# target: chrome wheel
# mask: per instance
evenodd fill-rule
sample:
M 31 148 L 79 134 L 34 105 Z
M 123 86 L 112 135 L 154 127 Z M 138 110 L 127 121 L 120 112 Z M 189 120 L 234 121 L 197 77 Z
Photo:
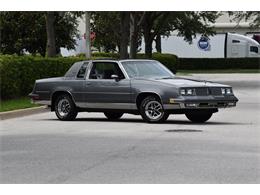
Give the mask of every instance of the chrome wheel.
M 70 111 L 71 107 L 70 108 L 70 104 L 68 100 L 64 98 L 65 99 L 61 99 L 58 103 L 58 114 L 62 117 L 66 117 Z
M 149 119 L 154 120 L 159 120 L 163 115 L 163 109 L 161 104 L 157 101 L 149 101 L 145 106 L 145 113 L 148 118 L 149 116 Z

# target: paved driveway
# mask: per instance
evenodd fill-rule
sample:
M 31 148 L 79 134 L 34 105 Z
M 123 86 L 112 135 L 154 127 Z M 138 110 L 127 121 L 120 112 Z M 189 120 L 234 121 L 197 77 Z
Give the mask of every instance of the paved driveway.
M 77 120 L 72 122 L 62 122 L 57 120 L 54 113 L 45 113 L 1 121 L 0 139 L 0 183 L 260 183 L 260 177 L 260 89 L 260 74 L 217 74 L 213 75 L 197 74 L 193 77 L 218 81 L 233 85 L 235 93 L 240 100 L 236 108 L 222 110 L 214 115 L 208 123 L 200 125 L 191 124 L 183 115 L 172 115 L 165 124 L 147 124 L 142 121 L 140 116 L 126 115 L 118 122 L 110 122 L 105 119 L 102 113 L 80 113 Z

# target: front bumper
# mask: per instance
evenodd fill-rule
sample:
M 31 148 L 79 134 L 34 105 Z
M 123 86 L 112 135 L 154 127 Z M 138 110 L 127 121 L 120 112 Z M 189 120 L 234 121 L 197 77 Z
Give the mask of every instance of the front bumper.
M 184 109 L 207 109 L 222 108 L 235 107 L 238 100 L 234 95 L 229 95 L 227 96 L 182 96 L 178 98 L 171 98 L 171 103 L 168 103 L 164 104 L 164 108 L 165 110 Z

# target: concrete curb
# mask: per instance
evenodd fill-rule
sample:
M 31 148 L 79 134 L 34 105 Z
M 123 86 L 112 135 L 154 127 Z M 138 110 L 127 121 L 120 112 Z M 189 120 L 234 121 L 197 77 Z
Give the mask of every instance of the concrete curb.
M 4 120 L 14 118 L 21 117 L 29 115 L 41 113 L 49 111 L 46 106 L 42 106 L 38 107 L 30 108 L 15 110 L 13 111 L 1 112 L 0 115 L 0 120 Z

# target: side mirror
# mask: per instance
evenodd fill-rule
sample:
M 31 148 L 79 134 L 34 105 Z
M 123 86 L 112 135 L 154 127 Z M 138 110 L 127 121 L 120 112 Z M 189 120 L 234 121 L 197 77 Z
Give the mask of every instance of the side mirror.
M 112 76 L 111 74 L 111 79 L 115 79 L 113 80 L 118 81 L 120 80 L 118 75 L 113 74 Z

